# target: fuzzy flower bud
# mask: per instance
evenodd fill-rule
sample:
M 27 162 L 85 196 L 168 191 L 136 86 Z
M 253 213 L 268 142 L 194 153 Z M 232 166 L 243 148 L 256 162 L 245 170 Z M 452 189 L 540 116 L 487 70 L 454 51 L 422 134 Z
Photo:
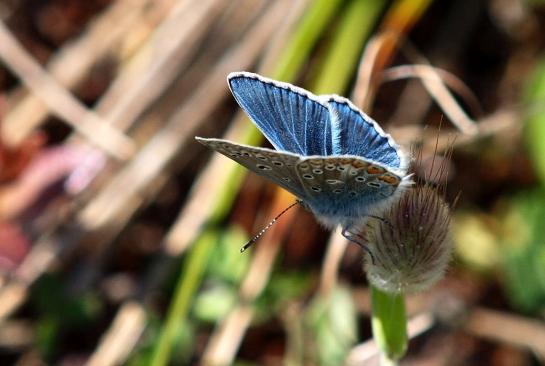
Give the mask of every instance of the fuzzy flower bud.
M 367 260 L 365 265 L 368 279 L 374 286 L 386 292 L 393 293 L 407 293 L 420 291 L 428 288 L 442 277 L 450 259 L 452 242 L 449 231 L 450 215 L 448 206 L 436 190 L 427 185 L 408 189 L 403 192 L 397 201 L 375 214 L 383 220 L 369 219 L 366 224 L 365 233 L 366 243 L 372 256 L 372 260 Z

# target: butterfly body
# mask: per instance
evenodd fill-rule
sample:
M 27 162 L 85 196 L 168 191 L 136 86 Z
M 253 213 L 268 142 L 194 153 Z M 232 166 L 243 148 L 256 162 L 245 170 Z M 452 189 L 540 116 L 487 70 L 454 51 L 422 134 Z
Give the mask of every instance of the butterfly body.
M 271 143 L 275 150 L 238 144 L 226 140 L 197 138 L 197 140 L 284 188 L 300 198 L 303 205 L 312 211 L 323 224 L 333 227 L 339 224 L 347 228 L 354 222 L 369 214 L 371 209 L 396 197 L 402 187 L 410 183 L 407 173 L 408 160 L 390 136 L 384 133 L 378 124 L 358 109 L 347 99 L 334 95 L 317 96 L 303 89 L 247 72 L 231 73 L 227 78 L 232 92 L 238 102 Z

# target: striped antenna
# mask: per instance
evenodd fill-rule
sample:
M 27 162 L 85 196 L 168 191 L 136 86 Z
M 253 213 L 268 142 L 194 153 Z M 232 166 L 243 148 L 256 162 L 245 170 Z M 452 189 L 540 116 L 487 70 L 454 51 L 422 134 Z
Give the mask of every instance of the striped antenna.
M 256 235 L 243 246 L 241 247 L 240 252 L 242 253 L 257 241 L 278 219 L 285 213 L 290 209 L 301 202 L 300 200 L 296 200 L 295 202 L 290 205 L 281 212 L 267 225 Z

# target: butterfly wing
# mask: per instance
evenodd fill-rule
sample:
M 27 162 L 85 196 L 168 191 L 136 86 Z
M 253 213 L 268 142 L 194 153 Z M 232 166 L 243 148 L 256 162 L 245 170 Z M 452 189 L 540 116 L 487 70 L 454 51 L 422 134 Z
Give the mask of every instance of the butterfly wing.
M 328 105 L 332 118 L 332 126 L 334 138 L 334 154 L 360 156 L 366 160 L 378 163 L 383 166 L 402 176 L 406 174 L 408 162 L 406 160 L 405 156 L 398 146 L 393 140 L 390 135 L 386 134 L 376 122 L 353 105 L 351 102 L 344 98 L 332 95 L 328 101 Z
M 208 139 L 197 137 L 196 140 L 242 165 L 250 170 L 282 187 L 300 198 L 305 198 L 305 191 L 302 187 L 296 171 L 296 165 L 300 161 L 300 157 L 290 153 L 255 147 L 233 143 L 229 141 L 220 139 Z
M 302 155 L 329 155 L 333 153 L 330 115 L 327 106 L 320 98 L 305 90 L 289 84 L 268 79 L 256 74 L 245 72 L 238 72 L 229 74 L 228 81 L 233 96 L 255 124 L 277 150 L 290 152 Z
M 334 222 L 337 218 L 340 223 L 345 218 L 354 218 L 369 214 L 369 207 L 393 195 L 402 181 L 401 177 L 376 164 L 367 161 L 358 157 L 342 156 L 338 157 L 312 157 L 304 158 L 295 166 L 305 192 L 306 202 L 315 213 L 319 216 L 327 217 L 329 222 Z

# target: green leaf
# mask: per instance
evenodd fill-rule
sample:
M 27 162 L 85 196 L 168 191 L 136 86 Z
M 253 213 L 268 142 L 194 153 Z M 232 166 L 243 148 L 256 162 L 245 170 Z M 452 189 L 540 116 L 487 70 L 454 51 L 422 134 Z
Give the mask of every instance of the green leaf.
M 193 313 L 196 319 L 202 321 L 210 323 L 214 323 L 225 317 L 234 306 L 237 300 L 237 293 L 235 289 L 230 286 L 219 284 L 217 284 L 205 290 L 200 292 L 195 301 L 193 308 Z
M 517 308 L 525 312 L 536 312 L 543 309 L 545 301 L 545 272 L 544 268 L 545 258 L 545 228 L 543 224 L 545 220 L 545 193 L 541 190 L 522 192 L 510 199 L 509 212 L 502 221 L 500 239 L 502 246 L 501 252 L 503 265 L 505 269 L 504 282 L 510 302 Z
M 529 79 L 524 98 L 525 102 L 530 105 L 530 110 L 535 112 L 528 116 L 525 131 L 526 144 L 531 160 L 542 183 L 545 184 L 545 144 L 543 143 L 545 140 L 545 111 L 543 108 L 545 101 L 545 57 L 536 68 Z
M 247 255 L 241 255 L 239 248 L 246 242 L 248 238 L 244 231 L 237 227 L 231 227 L 221 234 L 219 241 L 213 250 L 207 272 L 207 278 L 213 278 L 225 281 L 234 284 L 239 284 L 246 273 L 251 256 Z
M 398 360 L 405 354 L 407 347 L 407 331 L 406 326 L 407 322 L 403 295 L 388 294 L 372 286 L 371 287 L 372 313 L 372 324 L 373 336 L 378 346 L 386 357 L 391 360 Z
M 307 332 L 313 339 L 314 346 L 313 349 L 315 353 L 313 358 L 317 359 L 321 365 L 338 365 L 342 364 L 347 354 L 357 339 L 357 314 L 349 288 L 343 287 L 336 287 L 328 297 L 319 296 L 315 298 L 305 314 L 305 322 L 307 326 Z

